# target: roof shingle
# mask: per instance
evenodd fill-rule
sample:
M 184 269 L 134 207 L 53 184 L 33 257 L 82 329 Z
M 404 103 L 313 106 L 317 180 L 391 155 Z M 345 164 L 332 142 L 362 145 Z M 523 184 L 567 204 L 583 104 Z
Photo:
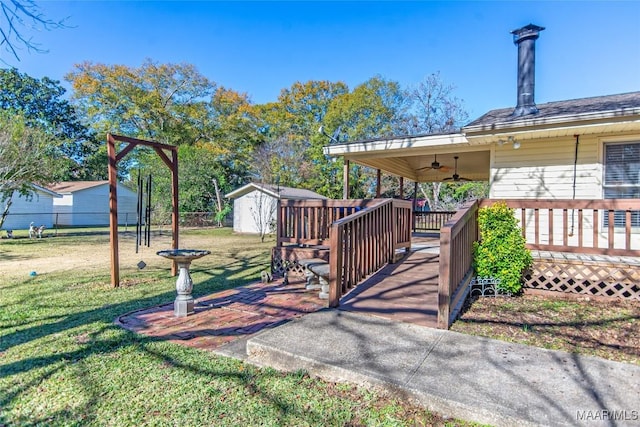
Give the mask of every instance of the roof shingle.
M 545 103 L 537 105 L 539 113 L 516 117 L 512 116 L 514 107 L 491 110 L 479 118 L 464 126 L 462 131 L 480 127 L 500 124 L 509 125 L 515 127 L 521 122 L 527 122 L 533 120 L 539 120 L 558 119 L 563 117 L 572 118 L 597 114 L 612 113 L 621 116 L 640 114 L 640 92 L 632 92 L 622 94 L 593 97 Z

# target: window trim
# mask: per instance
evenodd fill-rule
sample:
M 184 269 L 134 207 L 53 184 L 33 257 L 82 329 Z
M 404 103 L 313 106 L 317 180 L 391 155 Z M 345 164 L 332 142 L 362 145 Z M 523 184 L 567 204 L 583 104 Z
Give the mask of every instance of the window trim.
M 615 190 L 628 188 L 637 190 L 640 195 L 640 171 L 639 173 L 637 183 L 613 184 L 606 184 L 607 160 L 607 147 L 619 145 L 637 145 L 640 151 L 640 136 L 633 136 L 614 140 L 603 141 L 602 146 L 602 196 L 603 200 L 615 198 L 613 197 L 606 197 L 606 189 L 613 189 Z M 640 228 L 640 212 L 632 212 L 631 226 L 634 230 Z M 617 219 L 625 214 L 621 211 L 615 211 L 614 216 L 614 229 L 624 228 L 624 218 L 619 225 Z M 603 215 L 602 222 L 602 226 L 608 227 L 608 215 Z M 631 199 L 635 197 L 628 197 Z

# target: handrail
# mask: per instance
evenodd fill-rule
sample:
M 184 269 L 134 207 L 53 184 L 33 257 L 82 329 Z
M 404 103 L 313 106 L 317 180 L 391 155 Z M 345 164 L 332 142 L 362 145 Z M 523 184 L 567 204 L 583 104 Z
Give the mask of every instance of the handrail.
M 461 209 L 440 229 L 439 285 L 438 283 L 438 328 L 448 329 L 452 321 L 464 301 L 473 272 L 473 244 L 477 239 L 478 235 L 477 228 L 477 222 L 478 202 L 474 201 Z
M 337 307 L 341 297 L 365 278 L 386 264 L 394 261 L 396 250 L 403 248 L 407 251 L 411 245 L 411 202 L 397 199 L 386 199 L 348 216 L 332 223 L 330 230 L 330 272 L 329 307 Z
M 444 224 L 457 212 L 455 211 L 414 211 L 413 230 L 416 231 L 439 231 Z
M 534 250 L 592 254 L 622 256 L 640 256 L 640 199 L 602 199 L 598 200 L 570 199 L 503 199 L 508 207 L 517 210 L 516 215 L 519 219 L 528 248 Z M 498 201 L 497 199 L 485 199 L 480 202 L 481 207 L 489 206 Z

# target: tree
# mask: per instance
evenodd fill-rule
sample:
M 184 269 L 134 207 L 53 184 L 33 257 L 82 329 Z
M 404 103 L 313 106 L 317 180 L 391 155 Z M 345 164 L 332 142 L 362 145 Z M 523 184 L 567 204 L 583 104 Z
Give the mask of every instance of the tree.
M 75 89 L 73 100 L 99 136 L 110 132 L 179 146 L 180 208 L 185 211 L 214 211 L 221 216 L 226 207 L 218 194 L 246 181 L 254 147 L 260 136 L 258 131 L 259 123 L 247 95 L 221 87 L 200 74 L 194 66 L 189 64 L 158 64 L 148 59 L 140 68 L 131 68 L 126 66 L 85 63 L 76 66 L 75 70 L 66 76 Z M 155 152 L 142 148 L 134 150 L 124 168 L 136 166 L 147 172 L 152 171 L 158 182 L 169 181 L 169 176 Z M 171 200 L 165 187 L 156 186 L 158 191 L 156 210 L 161 212 L 168 208 Z
M 459 129 L 468 119 L 468 115 L 464 109 L 463 101 L 454 95 L 455 86 L 445 83 L 438 72 L 425 77 L 422 82 L 410 88 L 407 92 L 407 97 L 410 103 L 409 111 L 404 124 L 404 133 L 408 134 L 439 133 L 453 132 Z M 458 208 L 468 200 L 486 196 L 488 189 L 488 183 L 448 183 L 435 182 L 431 183 L 420 183 L 419 188 L 420 193 L 429 201 L 429 205 L 432 210 L 454 210 Z
M 451 211 L 456 210 L 466 203 L 471 200 L 487 197 L 489 190 L 489 186 L 488 182 L 460 182 L 456 183 L 442 182 L 435 182 L 430 185 L 420 185 L 419 189 L 423 197 L 429 201 L 429 206 L 431 210 L 438 210 Z M 426 192 L 431 190 L 431 194 Z
M 317 159 L 313 155 L 310 159 L 308 150 L 314 146 L 314 138 L 319 141 L 317 131 L 333 100 L 337 97 L 348 92 L 348 87 L 343 82 L 309 81 L 304 83 L 296 82 L 289 88 L 282 90 L 277 102 L 256 107 L 257 115 L 262 120 L 261 131 L 263 138 L 254 156 L 254 174 L 256 181 L 268 183 L 278 182 L 283 185 L 308 188 L 321 192 L 315 184 L 308 181 L 317 171 L 314 166 Z
M 1 228 L 9 212 L 15 192 L 31 199 L 35 191 L 33 184 L 44 186 L 55 181 L 59 173 L 60 164 L 57 160 L 58 155 L 54 149 L 54 138 L 40 129 L 27 126 L 25 118 L 19 115 L 13 115 L 6 112 L 0 112 L 0 203 L 4 204 L 0 220 Z
M 210 119 L 208 99 L 215 91 L 215 84 L 200 74 L 194 66 L 189 64 L 159 64 L 147 59 L 140 68 L 132 68 L 122 65 L 108 65 L 86 62 L 76 65 L 74 70 L 64 78 L 71 83 L 74 90 L 72 99 L 82 113 L 85 119 L 102 139 L 108 132 L 175 145 L 186 143 L 195 143 L 204 137 L 207 123 Z
M 262 242 L 264 242 L 265 236 L 275 228 L 273 219 L 277 208 L 277 200 L 271 196 L 262 191 L 254 191 L 254 204 L 249 209 Z
M 37 79 L 20 72 L 14 68 L 9 69 L 0 69 L 0 109 L 22 115 L 27 126 L 38 128 L 53 136 L 54 145 L 61 155 L 59 160 L 65 162 L 66 168 L 63 179 L 94 179 L 103 178 L 106 172 L 106 168 L 92 169 L 92 157 L 98 155 L 99 145 L 86 128 L 80 121 L 76 111 L 70 103 L 63 98 L 66 91 L 57 81 L 47 78 Z
M 393 135 L 397 132 L 398 124 L 403 123 L 407 105 L 405 94 L 398 83 L 376 76 L 358 86 L 351 92 L 338 96 L 332 101 L 323 122 L 330 135 L 337 129 L 341 130 L 338 136 L 341 141 L 354 141 Z M 340 197 L 342 193 L 342 161 L 334 161 L 323 154 L 322 147 L 330 141 L 317 134 L 308 153 L 314 167 L 309 179 L 318 188 L 324 189 L 321 193 L 329 197 Z M 350 167 L 351 197 L 358 198 L 375 196 L 375 174 L 373 170 L 357 165 Z
M 409 112 L 406 117 L 405 134 L 440 133 L 457 131 L 468 119 L 468 115 L 464 109 L 462 100 L 454 96 L 455 86 L 445 83 L 438 72 L 426 77 L 418 84 L 408 89 L 407 98 L 410 103 Z
M 30 0 L 0 0 L 0 46 L 14 58 L 20 62 L 19 50 L 25 49 L 29 52 L 33 51 L 39 53 L 47 52 L 28 35 L 24 33 L 30 29 L 39 31 L 44 29 L 48 31 L 65 27 L 64 20 L 56 21 L 46 18 L 34 1 Z M 8 64 L 7 61 L 0 59 L 3 63 Z

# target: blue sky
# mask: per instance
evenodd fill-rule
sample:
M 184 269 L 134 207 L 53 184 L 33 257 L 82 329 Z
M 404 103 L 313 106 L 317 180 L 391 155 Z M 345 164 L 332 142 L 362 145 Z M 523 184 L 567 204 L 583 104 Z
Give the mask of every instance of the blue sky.
M 45 76 L 61 81 L 74 65 L 83 61 L 139 66 L 147 57 L 157 62 L 192 63 L 204 75 L 218 84 L 249 95 L 255 104 L 275 101 L 280 91 L 298 81 L 319 80 L 344 81 L 352 88 L 376 75 L 399 82 L 404 88 L 416 84 L 429 74 L 439 72 L 445 81 L 456 86 L 456 96 L 463 99 L 471 120 L 491 109 L 514 106 L 516 99 L 516 49 L 509 31 L 530 23 L 546 27 L 536 44 L 536 103 L 635 91 L 640 90 L 640 2 L 545 1 L 443 2 L 270 2 L 72 1 L 39 1 L 42 11 L 53 20 L 68 17 L 66 29 L 30 34 L 49 52 L 45 54 L 21 52 L 21 62 L 10 62 L 21 71 L 38 78 Z M 3 50 L 2 59 L 9 59 Z

